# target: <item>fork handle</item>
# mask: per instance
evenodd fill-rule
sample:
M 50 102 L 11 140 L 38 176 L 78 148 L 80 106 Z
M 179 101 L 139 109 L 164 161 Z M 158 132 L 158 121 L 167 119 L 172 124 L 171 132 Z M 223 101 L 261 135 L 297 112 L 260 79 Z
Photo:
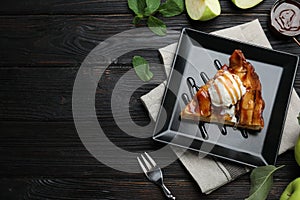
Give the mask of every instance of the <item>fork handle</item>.
M 177 198 L 173 196 L 168 188 L 163 184 L 162 183 L 161 187 L 164 193 L 168 200 L 169 199 L 175 200 Z

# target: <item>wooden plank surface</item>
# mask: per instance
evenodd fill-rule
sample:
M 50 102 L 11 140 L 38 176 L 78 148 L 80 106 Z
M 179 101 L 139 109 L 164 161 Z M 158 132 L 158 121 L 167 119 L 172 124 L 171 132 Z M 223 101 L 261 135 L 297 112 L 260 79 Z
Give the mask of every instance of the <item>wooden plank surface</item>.
M 28 178 L 32 177 L 41 178 L 45 177 L 50 178 L 102 178 L 109 179 L 112 175 L 116 178 L 123 179 L 142 179 L 143 176 L 122 172 L 112 169 L 97 161 L 85 148 L 82 144 L 80 139 L 72 122 L 56 123 L 58 122 L 17 122 L 2 122 L 1 127 L 0 146 L 1 144 L 0 178 Z M 155 142 L 150 138 L 136 138 L 127 135 L 116 127 L 108 126 L 104 127 L 104 131 L 107 137 L 121 148 L 133 152 L 142 152 L 146 150 L 153 151 L 161 147 L 159 143 Z M 285 182 L 300 175 L 300 172 L 295 164 L 293 150 L 279 156 L 277 165 L 286 165 L 283 169 L 279 170 L 276 174 L 279 180 Z M 168 175 L 167 176 L 173 180 L 191 178 L 187 173 L 182 165 L 179 161 L 175 161 L 172 165 L 166 167 L 165 171 Z M 138 167 L 135 159 L 132 164 L 134 167 Z M 290 171 L 295 173 L 286 173 Z M 110 155 L 105 156 L 110 157 Z
M 37 16 L 0 16 L 0 43 L 3 48 L 0 51 L 0 67 L 18 66 L 22 67 L 29 66 L 40 66 L 79 67 L 87 54 L 97 45 L 102 41 L 118 33 L 135 28 L 132 22 L 133 15 L 108 16 L 104 15 L 48 15 Z M 169 29 L 180 31 L 182 27 L 191 27 L 206 32 L 210 32 L 248 22 L 257 18 L 259 19 L 274 49 L 288 52 L 300 55 L 300 50 L 292 40 L 278 40 L 268 32 L 268 14 L 246 16 L 239 14 L 233 14 L 229 16 L 221 16 L 212 21 L 200 23 L 190 22 L 184 14 L 165 21 Z M 119 64 L 128 63 L 128 59 Z
M 97 199 L 162 199 L 161 191 L 141 174 L 132 174 L 118 171 L 106 166 L 95 159 L 86 149 L 79 138 L 73 121 L 72 106 L 73 85 L 80 65 L 91 50 L 101 42 L 118 33 L 135 28 L 132 23 L 133 13 L 128 9 L 127 0 L 50 0 L 46 1 L 34 0 L 23 1 L 11 0 L 2 0 L 0 9 L 0 198 L 5 200 L 34 199 L 84 200 Z M 95 97 L 98 103 L 95 107 L 98 119 L 107 137 L 119 147 L 132 152 L 151 151 L 163 147 L 151 139 L 151 126 L 153 126 L 139 97 L 149 91 L 166 78 L 161 66 L 158 52 L 154 50 L 139 50 L 124 55 L 107 68 L 99 81 Z M 183 26 L 209 32 L 238 25 L 258 18 L 271 44 L 274 49 L 300 55 L 300 48 L 291 40 L 282 40 L 271 34 L 268 26 L 269 12 L 274 0 L 266 0 L 258 6 L 248 10 L 239 10 L 228 0 L 221 0 L 222 14 L 216 19 L 206 22 L 193 21 L 185 14 L 170 18 L 162 18 L 170 29 L 180 31 Z M 149 138 L 138 138 L 128 135 L 117 126 L 112 115 L 110 98 L 115 85 L 124 74 L 132 69 L 131 60 L 133 55 L 142 55 L 153 64 L 150 69 L 154 72 L 155 84 L 145 84 L 134 92 L 132 87 L 139 82 L 135 75 L 129 83 L 122 88 L 122 92 L 133 92 L 132 97 L 129 102 L 130 116 L 135 123 L 144 126 L 150 124 Z M 179 199 L 244 199 L 248 194 L 250 187 L 249 175 L 242 176 L 235 181 L 222 187 L 209 195 L 202 194 L 196 183 L 178 160 L 164 168 L 165 182 Z M 277 200 L 285 187 L 290 181 L 299 176 L 300 171 L 294 159 L 293 150 L 280 156 L 276 165 L 286 165 L 274 175 L 274 183 L 268 199 Z M 298 69 L 294 86 L 300 95 L 300 70 Z M 129 118 L 124 112 L 117 115 L 125 122 Z M 142 22 L 138 27 L 144 27 L 146 22 Z M 138 167 L 136 162 L 131 162 L 133 166 Z
M 41 67 L 37 68 L 29 67 L 10 67 L 6 68 L 0 68 L 0 120 L 19 121 L 73 121 L 72 108 L 72 94 L 74 82 L 76 77 L 78 68 L 66 67 Z M 96 99 L 96 110 L 98 117 L 102 117 L 102 120 L 106 120 L 111 119 L 111 95 L 115 86 L 124 73 L 132 69 L 132 65 L 113 65 L 107 68 L 104 74 L 98 83 Z M 158 84 L 146 84 L 134 93 L 130 106 L 133 120 L 138 121 L 147 120 L 147 113 L 139 98 L 148 92 L 160 83 L 166 79 L 166 77 L 161 66 L 152 65 L 151 69 L 155 75 L 153 81 Z M 133 75 L 131 83 L 121 88 L 122 92 L 132 91 L 136 84 L 140 84 L 139 79 Z M 158 64 L 159 60 L 156 53 L 150 54 L 143 51 L 137 55 L 146 54 L 145 58 L 150 59 Z M 300 95 L 300 71 L 298 71 L 295 83 L 296 90 Z
M 19 121 L 73 121 L 72 108 L 72 91 L 78 68 L 65 67 L 44 67 L 40 68 L 24 67 L 18 68 L 14 67 L 0 68 L 0 96 L 1 100 L 0 109 L 0 120 Z M 98 83 L 96 99 L 96 111 L 100 117 L 109 117 L 111 114 L 111 108 L 110 99 L 115 85 L 123 74 L 132 69 L 132 65 L 112 65 L 105 70 L 104 74 Z M 160 83 L 166 79 L 163 69 L 159 66 L 152 65 L 151 69 L 155 75 L 153 80 L 158 84 L 148 84 L 136 91 L 130 106 L 134 107 L 135 115 L 132 117 L 137 120 L 145 119 L 147 114 L 140 100 L 140 96 L 148 92 Z M 122 92 L 131 91 L 135 85 L 141 82 L 135 75 L 131 83 L 121 88 Z M 96 73 L 96 70 L 91 73 Z
M 112 14 L 114 15 L 132 13 L 128 9 L 127 0 L 89 0 L 85 1 L 77 0 L 50 0 L 46 1 L 32 0 L 25 1 L 11 0 L 3 0 L 1 5 L 5 5 L 0 8 L 0 14 L 7 15 L 14 15 L 49 14 L 53 15 L 62 14 L 64 15 L 75 14 L 81 15 L 86 14 Z M 265 1 L 258 7 L 253 8 L 248 10 L 241 10 L 236 7 L 229 1 L 225 0 L 221 0 L 222 14 L 226 14 L 234 12 L 239 13 L 268 13 L 272 6 L 274 2 L 272 1 Z
M 134 199 L 143 198 L 147 199 L 147 195 L 152 194 L 153 199 L 161 199 L 161 195 L 159 190 L 155 186 L 148 182 L 142 174 L 132 174 L 116 171 L 98 162 L 83 146 L 78 136 L 73 123 L 69 122 L 62 123 L 54 122 L 1 122 L 0 153 L 1 157 L 0 166 L 0 185 L 1 197 L 11 197 L 8 199 L 45 199 L 49 198 L 60 199 L 68 198 L 71 199 L 90 199 L 94 198 L 103 199 Z M 243 199 L 248 193 L 250 185 L 248 174 L 207 196 L 202 194 L 194 181 L 178 160 L 166 168 L 164 168 L 164 172 L 166 183 L 175 191 L 178 198 L 183 199 L 195 199 L 201 197 L 205 199 Z M 150 137 L 146 139 L 138 139 L 127 136 L 117 127 L 104 120 L 104 130 L 108 137 L 120 147 L 133 152 L 151 151 L 159 147 Z M 285 186 L 292 180 L 300 175 L 299 167 L 295 163 L 293 151 L 290 151 L 279 157 L 277 164 L 286 166 L 275 174 L 274 185 L 268 199 L 277 199 Z M 95 192 L 88 192 L 98 190 Z

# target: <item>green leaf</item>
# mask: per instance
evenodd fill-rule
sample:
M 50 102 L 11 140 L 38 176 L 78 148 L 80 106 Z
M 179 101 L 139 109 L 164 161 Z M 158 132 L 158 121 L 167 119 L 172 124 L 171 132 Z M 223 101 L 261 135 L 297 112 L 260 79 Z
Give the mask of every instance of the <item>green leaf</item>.
M 184 1 L 182 0 L 168 0 L 160 6 L 159 11 L 164 17 L 170 17 L 175 16 L 181 14 L 184 10 Z
M 144 15 L 147 16 L 149 16 L 155 12 L 159 7 L 161 2 L 159 1 L 161 0 L 146 0 L 146 6 L 147 6 L 144 11 Z
M 298 117 L 297 117 L 299 125 L 300 125 L 300 113 L 299 111 Z
M 159 19 L 153 16 L 149 16 L 148 21 L 147 19 L 147 24 L 150 30 L 156 34 L 160 36 L 162 36 L 166 35 L 167 29 L 165 23 Z
M 137 16 L 135 16 L 133 20 L 133 24 L 136 25 L 144 18 Z
M 269 166 L 264 166 L 255 168 L 252 172 L 250 176 L 251 182 L 250 196 L 244 200 L 264 200 L 266 199 L 273 184 L 273 173 L 277 170 L 283 167 L 284 166 L 281 166 L 277 168 L 276 167 L 272 165 L 267 165 Z
M 146 0 L 128 0 L 128 6 L 138 17 L 142 18 L 144 15 L 144 11 L 146 7 Z
M 153 75 L 149 68 L 149 64 L 143 57 L 139 56 L 134 56 L 132 60 L 132 63 L 136 73 L 139 78 L 143 81 L 148 81 L 152 79 Z

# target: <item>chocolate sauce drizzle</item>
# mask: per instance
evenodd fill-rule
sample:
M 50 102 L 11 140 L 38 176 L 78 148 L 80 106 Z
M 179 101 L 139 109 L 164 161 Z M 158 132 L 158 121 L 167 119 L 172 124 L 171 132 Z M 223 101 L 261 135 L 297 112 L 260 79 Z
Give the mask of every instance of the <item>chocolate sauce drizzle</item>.
M 190 93 L 191 96 L 193 97 L 198 92 L 199 88 L 196 84 L 195 80 L 193 79 L 195 78 L 189 77 L 187 79 L 187 83 Z
M 272 32 L 276 34 L 277 35 L 281 35 L 289 37 L 292 37 L 295 42 L 300 46 L 300 42 L 298 41 L 296 37 L 300 34 L 300 20 L 299 22 L 300 14 L 300 4 L 299 0 L 279 0 L 274 3 L 274 4 L 271 10 L 270 17 L 270 25 Z
M 215 59 L 214 62 L 215 67 L 218 71 L 219 70 L 223 67 L 222 66 L 221 62 L 217 59 Z
M 198 87 L 195 80 L 193 77 L 188 77 L 186 81 L 189 89 L 190 95 L 191 97 L 195 96 L 199 89 L 199 85 Z M 206 140 L 210 137 L 209 136 L 205 126 L 205 122 L 201 121 L 200 121 L 198 125 L 201 133 L 202 138 Z M 205 72 L 201 72 L 200 75 L 201 78 L 205 85 L 209 80 L 209 78 L 208 76 Z M 240 128 L 235 128 L 233 129 L 239 130 L 241 134 L 244 138 L 248 138 L 248 130 Z M 223 125 L 219 124 L 218 127 L 222 135 L 227 135 L 227 129 L 225 125 Z M 185 105 L 186 104 L 187 105 L 190 101 L 188 94 L 184 93 L 183 93 L 181 97 Z M 217 70 L 220 70 L 222 66 L 221 62 L 217 59 L 214 60 L 214 65 Z

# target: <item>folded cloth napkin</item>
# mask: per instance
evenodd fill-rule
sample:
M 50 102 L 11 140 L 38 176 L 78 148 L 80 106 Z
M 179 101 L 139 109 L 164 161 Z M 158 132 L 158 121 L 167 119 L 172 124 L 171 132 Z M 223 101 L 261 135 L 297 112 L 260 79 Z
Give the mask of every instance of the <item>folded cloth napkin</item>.
M 183 164 L 198 184 L 203 193 L 209 194 L 216 189 L 232 181 L 238 177 L 250 171 L 250 169 L 244 166 L 229 161 L 219 160 L 210 156 L 203 157 L 201 154 L 191 151 L 185 151 L 182 155 L 183 149 L 174 146 L 173 150 Z M 254 20 L 254 21 L 230 28 L 225 29 L 211 33 L 218 35 L 265 47 L 272 48 L 258 20 Z M 287 116 L 280 147 L 279 154 L 283 153 L 289 149 L 293 148 L 299 133 L 300 133 L 300 126 L 298 125 L 297 118 L 300 106 L 300 100 L 295 90 L 293 90 Z M 155 121 L 159 110 L 165 89 L 166 81 L 164 82 L 145 95 L 140 98 L 149 112 L 150 117 Z M 164 63 L 167 76 L 169 75 L 173 59 L 177 44 L 172 44 L 159 50 L 162 56 Z

